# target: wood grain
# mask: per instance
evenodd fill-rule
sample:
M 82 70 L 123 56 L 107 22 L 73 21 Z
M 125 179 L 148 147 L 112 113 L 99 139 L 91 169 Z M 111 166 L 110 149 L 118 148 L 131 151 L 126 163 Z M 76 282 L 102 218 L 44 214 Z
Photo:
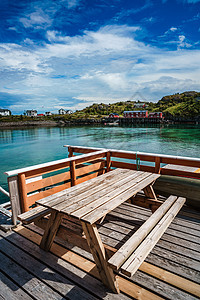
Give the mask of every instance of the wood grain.
M 155 213 L 153 213 L 141 227 L 136 231 L 120 249 L 114 254 L 112 258 L 110 258 L 108 262 L 111 267 L 116 270 L 118 270 L 125 261 L 138 246 L 146 237 L 150 232 L 153 228 L 164 215 L 171 206 L 173 205 L 177 198 L 176 196 L 171 196 L 157 209 Z
M 163 234 L 181 208 L 184 204 L 186 200 L 185 198 L 181 198 L 179 197 L 169 210 L 162 218 L 147 237 L 141 244 L 126 261 L 122 266 L 121 268 L 122 272 L 128 276 L 132 276 L 136 271 L 145 259 L 155 245 Z

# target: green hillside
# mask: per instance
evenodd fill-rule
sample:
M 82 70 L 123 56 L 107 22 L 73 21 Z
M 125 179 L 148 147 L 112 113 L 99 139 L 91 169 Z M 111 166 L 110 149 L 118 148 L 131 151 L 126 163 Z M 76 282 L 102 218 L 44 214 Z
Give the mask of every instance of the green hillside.
M 116 103 L 108 104 L 103 104 L 105 103 L 98 104 L 94 103 L 94 104 L 88 107 L 87 107 L 80 111 L 76 111 L 73 115 L 66 117 L 69 118 L 85 118 L 83 117 L 90 118 L 95 118 L 106 117 L 111 113 L 115 113 L 119 114 L 119 116 L 123 117 L 123 112 L 127 110 L 136 110 L 147 109 L 151 111 L 152 111 L 155 106 L 155 103 L 147 102 L 145 102 L 147 106 L 146 108 L 135 108 L 135 103 L 139 104 L 140 103 L 145 103 L 142 101 L 121 101 Z
M 166 116 L 171 116 L 169 115 L 180 117 L 193 117 L 200 116 L 200 92 L 190 91 L 189 92 L 179 93 L 172 95 L 166 96 L 164 97 L 156 103 L 151 102 L 135 101 L 123 101 L 110 104 L 103 104 L 105 103 L 98 104 L 94 104 L 80 111 L 75 112 L 72 116 L 66 116 L 66 118 L 74 119 L 79 118 L 97 118 L 107 116 L 111 113 L 117 113 L 122 117 L 125 110 L 139 110 L 146 109 L 150 112 L 162 111 Z M 146 108 L 136 108 L 134 104 L 138 105 L 140 103 L 146 103 Z
M 200 93 L 192 91 L 188 92 L 184 92 L 184 93 L 167 96 L 164 97 L 156 103 L 156 107 L 153 111 L 161 111 L 165 113 L 167 115 L 179 116 L 186 117 L 193 117 L 200 116 Z

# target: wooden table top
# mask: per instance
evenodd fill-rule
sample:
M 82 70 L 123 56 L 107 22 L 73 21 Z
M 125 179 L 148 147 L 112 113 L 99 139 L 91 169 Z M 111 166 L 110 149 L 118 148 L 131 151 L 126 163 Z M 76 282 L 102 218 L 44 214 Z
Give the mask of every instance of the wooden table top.
M 92 224 L 104 216 L 125 201 L 155 181 L 160 175 L 147 172 L 124 169 L 119 169 L 119 168 L 87 181 L 37 201 L 36 203 L 43 206 L 76 218 L 82 221 Z

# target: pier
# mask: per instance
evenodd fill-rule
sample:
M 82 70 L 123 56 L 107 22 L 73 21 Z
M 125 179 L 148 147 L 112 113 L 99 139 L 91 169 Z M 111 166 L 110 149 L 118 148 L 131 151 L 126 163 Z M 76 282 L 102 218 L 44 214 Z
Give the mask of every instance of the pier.
M 67 146 L 69 158 L 16 170 L 6 172 L 8 179 L 12 214 L 6 217 L 11 217 L 15 227 L 9 232 L 0 231 L 1 241 L 1 282 L 0 295 L 7 299 L 78 299 L 198 299 L 200 295 L 200 272 L 199 265 L 200 257 L 199 253 L 200 243 L 200 212 L 186 205 L 188 201 L 176 192 L 176 196 L 166 197 L 156 192 L 153 181 L 157 181 L 162 174 L 173 176 L 185 176 L 199 180 L 200 172 L 193 172 L 200 168 L 200 159 L 115 150 L 84 147 Z M 136 235 L 139 247 L 143 247 L 144 257 L 134 274 L 127 268 L 115 265 L 114 258 L 122 253 L 122 249 L 135 245 Z M 107 284 L 103 281 L 104 276 L 113 276 L 117 282 L 117 288 L 112 287 L 112 280 Z M 156 236 L 153 231 L 154 226 L 158 226 L 160 236 Z M 149 243 L 151 235 L 155 244 Z M 99 253 L 100 263 L 94 253 Z M 141 235 L 142 230 L 146 228 L 145 235 Z M 159 224 L 163 224 L 163 233 Z

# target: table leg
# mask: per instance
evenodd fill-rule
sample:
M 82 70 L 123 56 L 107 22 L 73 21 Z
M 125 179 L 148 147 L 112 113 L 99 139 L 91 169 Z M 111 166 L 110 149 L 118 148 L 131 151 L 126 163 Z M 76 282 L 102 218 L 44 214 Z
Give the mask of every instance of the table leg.
M 112 269 L 108 266 L 107 262 L 105 249 L 95 224 L 89 224 L 81 221 L 83 229 L 86 236 L 89 247 L 94 259 L 98 269 L 101 278 L 103 283 L 116 293 L 120 293 L 117 281 Z
M 58 212 L 54 211 L 52 211 L 48 221 L 46 225 L 46 227 L 40 244 L 40 248 L 41 248 L 46 251 L 50 251 L 49 250 L 51 247 L 54 239 L 57 232 L 62 219 L 62 214 Z
M 143 189 L 144 192 L 146 197 L 148 197 L 157 201 L 157 198 L 155 193 L 153 189 L 153 186 L 151 185 L 148 186 Z

